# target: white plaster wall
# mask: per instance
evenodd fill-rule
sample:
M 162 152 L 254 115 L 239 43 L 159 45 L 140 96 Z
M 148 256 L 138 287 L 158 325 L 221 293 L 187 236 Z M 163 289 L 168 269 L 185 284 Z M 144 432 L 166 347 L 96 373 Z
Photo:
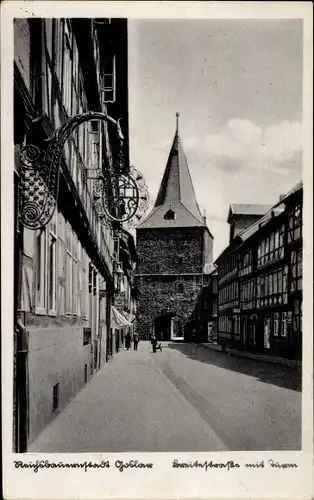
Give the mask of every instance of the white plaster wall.
M 88 364 L 88 378 L 90 378 L 90 345 L 83 346 L 83 329 L 79 326 L 64 326 L 53 328 L 29 328 L 29 349 L 28 362 L 29 384 L 29 444 L 33 441 L 37 436 L 57 414 L 52 410 L 53 402 L 53 386 L 58 383 L 60 399 L 59 404 L 59 410 L 63 408 L 69 400 L 75 396 L 84 386 L 84 372 L 85 364 Z
M 21 19 L 14 19 L 14 55 L 15 61 L 19 68 L 24 79 L 24 81 L 28 89 L 30 90 L 30 30 L 28 20 L 20 18 Z

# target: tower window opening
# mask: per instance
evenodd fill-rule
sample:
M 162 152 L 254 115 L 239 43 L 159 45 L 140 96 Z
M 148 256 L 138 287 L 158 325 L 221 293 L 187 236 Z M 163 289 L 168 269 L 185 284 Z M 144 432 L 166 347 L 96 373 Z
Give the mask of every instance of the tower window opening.
M 167 220 L 175 220 L 175 212 L 170 208 L 164 215 L 164 219 Z

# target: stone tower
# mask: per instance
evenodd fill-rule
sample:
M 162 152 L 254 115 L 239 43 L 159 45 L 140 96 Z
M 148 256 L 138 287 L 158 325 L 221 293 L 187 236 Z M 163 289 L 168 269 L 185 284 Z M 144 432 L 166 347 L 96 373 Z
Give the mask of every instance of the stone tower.
M 152 332 L 164 340 L 183 339 L 187 332 L 189 324 L 209 272 L 213 269 L 213 238 L 200 211 L 196 198 L 187 162 L 180 140 L 178 128 L 178 112 L 177 115 L 177 126 L 173 142 L 155 204 L 151 212 L 137 228 L 137 239 L 138 265 L 135 277 L 137 287 L 139 291 L 137 331 L 143 339 L 148 338 Z

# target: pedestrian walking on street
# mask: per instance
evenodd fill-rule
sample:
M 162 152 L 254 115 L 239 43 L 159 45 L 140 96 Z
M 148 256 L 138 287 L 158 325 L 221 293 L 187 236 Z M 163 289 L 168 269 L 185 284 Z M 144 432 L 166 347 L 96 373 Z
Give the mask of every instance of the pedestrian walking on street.
M 153 348 L 153 352 L 156 353 L 157 345 L 157 339 L 155 335 L 154 333 L 151 339 L 152 346 Z
M 125 346 L 128 351 L 130 349 L 131 341 L 131 336 L 129 332 L 127 332 L 125 339 Z
M 138 333 L 135 332 L 133 335 L 133 340 L 134 350 L 137 351 L 138 349 L 139 337 Z

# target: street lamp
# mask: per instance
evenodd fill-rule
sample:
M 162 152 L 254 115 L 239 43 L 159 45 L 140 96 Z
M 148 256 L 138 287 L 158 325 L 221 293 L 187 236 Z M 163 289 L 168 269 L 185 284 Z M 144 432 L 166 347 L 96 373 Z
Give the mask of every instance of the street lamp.
M 46 140 L 47 147 L 43 150 L 37 146 L 30 144 L 21 149 L 20 158 L 21 162 L 20 193 L 19 199 L 20 211 L 19 215 L 21 223 L 30 230 L 42 229 L 51 219 L 56 209 L 59 189 L 60 167 L 63 147 L 72 132 L 80 125 L 86 122 L 99 120 L 110 124 L 114 132 L 116 144 L 112 166 L 103 171 L 99 170 L 99 176 L 94 180 L 93 191 L 95 208 L 101 220 L 106 220 L 124 223 L 136 218 L 137 222 L 145 215 L 148 206 L 148 192 L 142 175 L 133 167 L 125 165 L 123 154 L 123 136 L 119 123 L 107 114 L 100 112 L 88 112 L 72 117 L 56 130 L 52 137 Z
M 121 284 L 122 278 L 124 274 L 123 270 L 122 270 L 120 262 L 116 262 L 114 268 L 114 274 L 115 288 L 117 292 L 120 292 L 121 290 Z

